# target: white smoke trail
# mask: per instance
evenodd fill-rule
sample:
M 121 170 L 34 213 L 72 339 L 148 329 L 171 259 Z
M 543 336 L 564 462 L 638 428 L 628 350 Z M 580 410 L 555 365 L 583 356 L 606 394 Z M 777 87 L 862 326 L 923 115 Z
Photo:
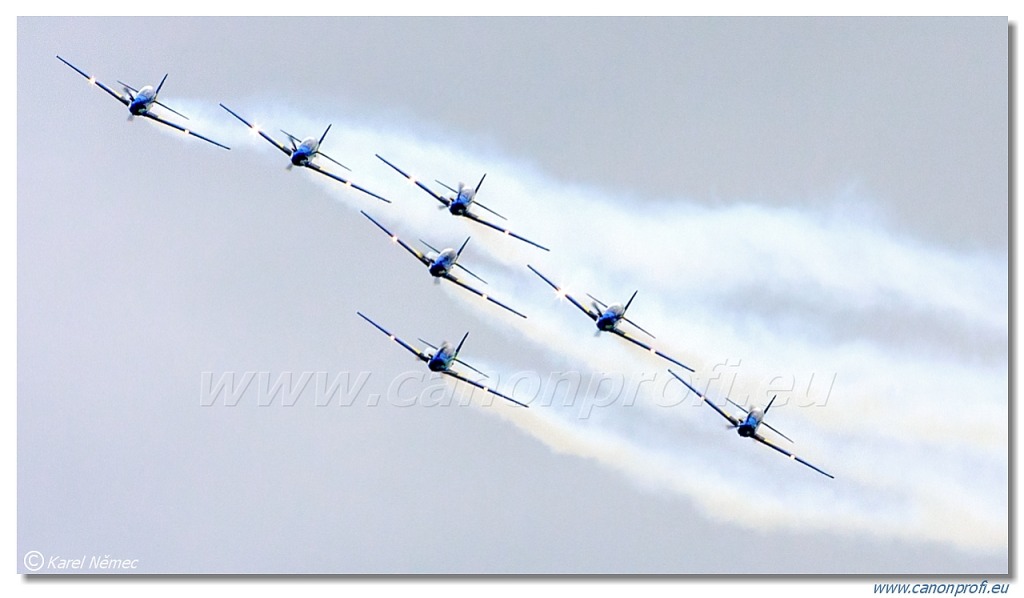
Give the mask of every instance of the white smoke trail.
M 453 247 L 472 234 L 466 264 L 489 280 L 495 296 L 530 315 L 525 322 L 460 290 L 443 286 L 452 299 L 478 312 L 510 338 L 545 353 L 547 362 L 588 371 L 657 374 L 656 382 L 641 386 L 633 406 L 619 401 L 580 417 L 582 403 L 596 398 L 584 390 L 573 405 L 538 405 L 528 410 L 499 405 L 492 410 L 558 451 L 595 459 L 648 486 L 684 494 L 710 516 L 761 529 L 819 530 L 944 543 L 972 550 L 1001 551 L 1008 547 L 1007 256 L 952 251 L 903 237 L 843 202 L 865 200 L 847 197 L 826 200 L 818 212 L 747 204 L 711 208 L 680 198 L 641 198 L 558 181 L 534 166 L 488 150 L 465 150 L 457 140 L 426 139 L 382 125 L 374 127 L 337 118 L 311 119 L 261 101 L 227 103 L 243 115 L 301 135 L 317 135 L 334 122 L 324 150 L 352 168 L 351 179 L 395 201 L 389 207 L 310 172 L 326 192 L 354 210 L 365 209 L 405 237 Z M 724 429 L 723 421 L 667 377 L 665 362 L 607 334 L 595 340 L 591 323 L 525 268 L 529 262 L 582 299 L 588 291 L 608 302 L 621 302 L 640 289 L 629 315 L 659 337 L 653 344 L 697 369 L 691 379 L 714 399 L 725 395 L 763 405 L 775 391 L 781 395 L 768 420 L 798 441 L 795 452 L 838 476 L 834 482 Z M 549 254 L 437 210 L 436 203 L 372 156 L 376 151 L 424 181 L 461 175 L 468 185 L 489 173 L 478 199 L 509 217 L 510 228 L 553 249 Z M 279 153 L 227 115 L 196 105 L 187 107 L 209 134 L 244 152 Z M 510 373 L 523 366 L 506 362 L 488 370 Z M 554 391 L 544 383 L 539 395 Z

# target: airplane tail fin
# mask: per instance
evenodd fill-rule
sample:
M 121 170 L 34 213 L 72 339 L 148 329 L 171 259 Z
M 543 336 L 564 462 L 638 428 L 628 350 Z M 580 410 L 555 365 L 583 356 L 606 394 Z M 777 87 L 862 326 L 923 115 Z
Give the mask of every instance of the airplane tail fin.
M 623 309 L 623 315 L 625 314 L 629 307 L 631 303 L 639 291 L 637 289 L 633 294 L 629 300 L 625 305 Z
M 161 80 L 160 84 L 157 87 L 154 93 L 154 99 L 158 96 L 163 84 L 164 84 L 168 75 L 169 74 L 165 74 Z
M 456 255 L 456 260 L 460 256 L 465 247 L 468 243 L 471 237 L 467 237 L 467 238 L 462 245 L 458 251 Z
M 458 354 L 459 354 L 464 343 L 468 337 L 469 332 L 467 331 L 456 348 L 454 353 L 453 358 L 457 358 Z
M 322 144 L 327 134 L 331 127 L 330 123 L 327 128 L 324 132 L 319 141 L 317 145 Z

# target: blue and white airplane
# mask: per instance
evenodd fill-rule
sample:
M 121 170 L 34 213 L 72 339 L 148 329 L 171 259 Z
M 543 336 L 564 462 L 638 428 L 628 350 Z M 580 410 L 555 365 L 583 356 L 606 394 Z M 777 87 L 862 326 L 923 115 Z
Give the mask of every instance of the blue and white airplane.
M 386 203 L 391 203 L 389 200 L 357 184 L 351 182 L 342 177 L 322 169 L 313 161 L 318 155 L 347 170 L 351 170 L 319 149 L 332 125 L 329 125 L 320 138 L 310 137 L 302 140 L 284 130 L 280 131 L 288 137 L 290 143 L 290 147 L 279 142 L 268 135 L 257 126 L 249 122 L 222 103 L 219 105 L 225 110 L 284 153 L 289 156 L 290 162 L 286 169 L 290 170 L 294 166 L 304 167 L 338 181 L 349 187 L 354 188 Z
M 776 397 L 774 396 L 763 410 L 756 408 L 749 410 L 726 398 L 728 402 L 741 410 L 745 414 L 742 419 L 729 414 L 712 402 L 684 379 L 671 370 L 668 370 L 671 374 L 699 397 L 730 423 L 730 429 L 736 429 L 740 437 L 751 438 L 779 452 L 793 460 L 797 461 L 832 479 L 834 476 L 770 441 L 757 432 L 761 424 L 778 434 L 792 444 L 792 440 L 770 425 L 763 421 Z
M 136 89 L 125 83 L 118 81 L 123 89 L 123 95 L 104 84 L 61 57 L 55 56 L 62 62 L 126 106 L 129 111 L 129 120 L 136 116 L 143 116 L 225 149 L 231 148 L 182 126 L 165 119 L 152 112 L 153 105 L 157 105 L 187 120 L 187 117 L 157 100 L 158 95 L 168 75 L 166 74 L 155 89 L 151 86 L 145 86 L 140 89 Z
M 396 336 L 360 312 L 356 312 L 358 315 L 422 361 L 426 363 L 430 370 L 452 377 L 521 406 L 528 408 L 528 406 L 481 383 L 470 379 L 450 369 L 454 363 L 458 363 L 487 378 L 485 374 L 458 358 L 458 356 L 469 333 L 467 332 L 457 346 L 453 348 L 451 344 L 446 341 L 437 347 L 421 339 L 417 339 L 426 345 L 429 350 L 422 350 L 417 349 Z
M 624 315 L 638 291 L 635 291 L 629 300 L 625 305 L 617 304 L 607 305 L 588 293 L 591 303 L 590 307 L 585 306 L 574 298 L 528 263 L 528 268 L 536 274 L 555 290 L 557 295 L 565 298 L 594 321 L 597 329 L 594 336 L 598 336 L 602 332 L 611 332 L 691 372 L 695 370 L 686 365 L 621 330 L 619 326 L 623 320 L 652 338 L 656 338 Z
M 487 294 L 472 287 L 456 277 L 451 273 L 454 268 L 458 267 L 481 282 L 487 283 L 482 279 L 457 261 L 470 239 L 466 239 L 458 250 L 448 248 L 439 251 L 422 240 L 420 242 L 427 246 L 430 251 L 426 254 L 407 244 L 370 216 L 364 211 L 360 211 L 363 215 L 390 237 L 393 243 L 397 243 L 427 267 L 436 284 L 443 278 L 523 318 L 527 316 L 499 301 Z
M 480 188 L 486 175 L 485 173 L 475 188 L 470 188 L 461 183 L 455 189 L 439 181 L 435 181 L 456 194 L 452 198 L 447 198 L 435 192 L 378 154 L 375 154 L 379 159 L 420 188 L 426 192 L 442 204 L 439 209 L 446 209 L 454 216 L 461 216 L 484 225 L 546 251 L 550 249 L 513 232 L 508 229 L 483 219 L 469 210 L 471 205 L 477 206 L 503 220 L 507 218 L 475 200 L 476 195 Z

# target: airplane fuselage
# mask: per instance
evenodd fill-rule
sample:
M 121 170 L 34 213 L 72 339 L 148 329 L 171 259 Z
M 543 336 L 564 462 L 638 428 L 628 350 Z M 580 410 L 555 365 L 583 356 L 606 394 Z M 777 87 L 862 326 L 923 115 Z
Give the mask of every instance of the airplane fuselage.
M 454 265 L 457 257 L 455 250 L 450 248 L 445 250 L 432 259 L 429 269 L 432 276 L 439 277 L 446 276 Z
M 128 108 L 131 114 L 137 116 L 142 115 L 148 112 L 156 96 L 153 86 L 143 86 L 129 104 Z
M 616 328 L 624 314 L 624 308 L 620 305 L 613 305 L 609 307 L 597 318 L 596 323 L 597 328 L 602 331 L 610 331 Z
M 454 357 L 453 349 L 449 343 L 444 342 L 436 352 L 429 360 L 427 364 L 429 369 L 436 372 L 447 371 L 450 367 Z
M 306 166 L 314 156 L 318 148 L 318 143 L 316 139 L 308 138 L 301 143 L 292 153 L 290 157 L 292 164 L 296 166 Z
M 473 201 L 474 194 L 472 189 L 464 188 L 459 191 L 457 196 L 453 198 L 448 208 L 449 212 L 454 215 L 464 215 Z
M 737 427 L 738 434 L 743 437 L 751 437 L 755 435 L 763 417 L 763 411 L 756 409 L 749 412 L 744 420 Z

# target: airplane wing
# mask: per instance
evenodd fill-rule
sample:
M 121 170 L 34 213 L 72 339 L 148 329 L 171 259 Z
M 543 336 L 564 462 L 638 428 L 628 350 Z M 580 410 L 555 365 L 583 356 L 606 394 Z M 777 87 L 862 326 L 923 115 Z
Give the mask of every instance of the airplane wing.
M 763 444 L 772 448 L 793 460 L 797 461 L 834 480 L 834 476 L 828 473 L 805 460 L 777 445 L 766 439 L 759 434 L 756 434 L 752 437 Z
M 390 162 L 378 154 L 375 154 L 379 159 L 420 188 L 429 194 L 446 207 L 450 205 L 450 201 L 447 199 L 436 193 Z
M 695 371 L 694 369 L 682 363 L 670 356 L 635 338 L 617 328 L 614 328 L 610 331 L 629 341 L 647 350 L 652 353 L 665 359 L 691 372 Z
M 220 106 L 251 129 L 256 132 L 262 137 L 290 157 L 293 151 L 286 146 L 275 140 L 254 125 L 250 123 L 222 103 L 221 102 Z
M 413 354 L 422 361 L 427 362 L 429 361 L 430 357 L 414 347 L 410 345 L 387 330 L 373 321 L 369 318 L 360 312 L 356 313 L 369 323 L 389 337 L 391 339 Z
M 345 179 L 337 175 L 324 170 L 312 162 L 308 162 L 305 167 L 342 183 L 347 186 L 358 190 L 382 201 L 387 203 L 391 203 L 391 201 L 379 195 Z
M 493 394 L 528 409 L 529 406 L 513 399 L 487 386 L 469 379 L 457 373 L 450 370 L 440 372 L 449 376 L 481 389 L 489 393 Z
M 77 72 L 84 77 L 89 80 L 90 83 L 96 85 L 126 106 L 126 107 L 130 105 L 130 99 L 125 97 L 120 94 L 72 64 L 58 55 L 56 57 L 62 62 Z
M 370 216 L 365 211 L 361 211 L 361 213 L 389 236 L 390 236 L 393 242 L 397 243 L 419 260 L 424 265 L 429 266 L 431 262 L 423 253 L 410 246 L 403 241 Z
M 542 274 L 537 270 L 528 264 L 528 268 L 540 277 L 560 295 L 565 297 L 567 299 L 575 306 L 582 311 L 593 320 L 596 321 L 600 315 L 592 312 L 572 297 L 566 293 L 559 287 L 549 279 Z
M 444 275 L 444 278 L 493 303 L 525 319 L 527 316 L 521 313 L 488 295 L 470 286 L 449 273 L 449 274 Z
M 669 370 L 670 374 L 671 374 L 699 397 L 725 419 L 729 421 L 732 426 L 737 426 L 740 424 L 740 420 L 730 415 L 709 400 L 699 391 L 691 385 L 685 380 L 670 369 Z
M 142 115 L 155 121 L 173 128 L 208 142 L 219 147 L 229 150 L 231 149 L 229 147 L 193 131 L 187 128 L 162 118 L 148 111 L 142 114 Z
M 506 235 L 520 240 L 546 251 L 550 251 L 549 249 L 539 244 L 498 225 L 485 220 L 470 212 L 464 212 L 463 216 L 472 220 L 499 231 Z

